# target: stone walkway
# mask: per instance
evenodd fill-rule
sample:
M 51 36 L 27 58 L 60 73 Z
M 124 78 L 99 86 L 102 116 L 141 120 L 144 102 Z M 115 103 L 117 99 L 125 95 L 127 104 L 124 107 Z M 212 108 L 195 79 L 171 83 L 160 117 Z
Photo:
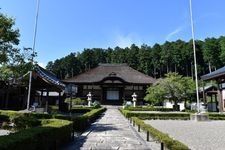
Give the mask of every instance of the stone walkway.
M 125 149 L 130 150 L 134 149 L 143 150 L 149 150 L 150 148 L 150 142 L 146 142 L 131 125 L 127 119 L 120 113 L 117 107 L 113 106 L 109 106 L 108 105 L 107 110 L 103 116 L 98 120 L 94 123 L 91 126 L 88 131 L 84 132 L 79 138 L 75 139 L 74 143 L 63 149 L 68 150 L 75 150 L 79 149 L 84 150 L 92 150 L 97 149 L 95 150 L 103 149 L 101 150 L 114 149 L 118 150 Z

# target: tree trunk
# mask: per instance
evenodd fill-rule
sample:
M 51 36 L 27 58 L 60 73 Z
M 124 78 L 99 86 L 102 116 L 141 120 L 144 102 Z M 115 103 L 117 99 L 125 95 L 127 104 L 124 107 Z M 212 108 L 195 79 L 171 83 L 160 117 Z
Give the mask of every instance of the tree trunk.
M 186 76 L 188 77 L 189 76 L 188 69 L 188 64 L 186 64 Z
M 209 71 L 211 74 L 211 64 L 212 63 L 208 62 Z
M 191 74 L 193 80 L 194 78 L 193 67 L 193 63 L 191 61 Z

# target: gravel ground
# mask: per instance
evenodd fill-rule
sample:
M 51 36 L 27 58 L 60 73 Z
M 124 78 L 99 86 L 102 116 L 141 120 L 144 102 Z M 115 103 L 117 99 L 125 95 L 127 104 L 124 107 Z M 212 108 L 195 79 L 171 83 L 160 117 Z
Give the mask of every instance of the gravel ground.
M 4 130 L 0 129 L 0 136 L 7 135 L 11 132 L 7 130 Z
M 145 120 L 145 123 L 149 124 L 161 131 L 165 133 L 167 133 L 172 137 L 178 140 L 187 145 L 187 146 L 193 150 L 224 150 L 225 148 L 225 121 L 209 121 L 201 122 L 191 121 L 171 120 Z

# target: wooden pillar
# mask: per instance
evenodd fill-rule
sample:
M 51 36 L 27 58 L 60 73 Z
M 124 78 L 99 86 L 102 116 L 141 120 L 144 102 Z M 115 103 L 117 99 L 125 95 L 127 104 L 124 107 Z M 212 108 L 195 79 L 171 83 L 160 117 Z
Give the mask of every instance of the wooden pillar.
M 205 90 L 204 85 L 205 87 L 204 82 L 202 79 L 203 89 L 203 93 L 202 91 L 203 95 L 203 102 L 206 104 L 207 103 L 205 94 Z
M 57 106 L 58 104 L 58 108 L 61 100 L 61 92 L 58 92 L 59 96 L 58 94 L 58 103 Z
M 49 91 L 47 89 L 47 96 L 46 94 L 47 99 L 46 97 L 45 107 L 45 111 L 48 112 L 48 103 L 49 95 Z
M 43 89 L 41 89 L 41 97 L 40 102 L 40 106 L 42 106 L 43 100 Z
M 217 97 L 219 106 L 219 112 L 223 112 L 223 104 L 222 93 L 222 89 L 220 84 L 218 82 L 217 86 L 218 85 L 217 93 Z

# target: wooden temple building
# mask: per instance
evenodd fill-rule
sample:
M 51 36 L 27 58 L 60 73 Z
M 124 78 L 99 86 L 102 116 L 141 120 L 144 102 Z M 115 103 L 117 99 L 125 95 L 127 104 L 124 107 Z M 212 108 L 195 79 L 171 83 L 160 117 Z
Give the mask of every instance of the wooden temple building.
M 213 94 L 216 94 L 216 99 L 218 103 L 218 109 L 220 112 L 224 112 L 225 110 L 225 66 L 208 74 L 201 76 L 201 79 L 204 81 L 215 80 L 217 84 L 217 92 Z
M 146 88 L 155 82 L 155 79 L 136 70 L 130 67 L 126 64 L 100 64 L 95 68 L 91 69 L 88 71 L 63 81 L 66 84 L 73 84 L 77 86 L 77 93 L 76 97 L 79 97 L 83 99 L 87 99 L 87 95 L 90 91 L 93 95 L 92 100 L 96 100 L 103 104 L 114 104 L 121 105 L 125 101 L 131 101 L 134 91 L 137 95 L 137 104 L 143 103 L 143 99 L 145 95 Z
M 27 108 L 27 102 L 30 108 L 35 102 L 40 108 L 47 108 L 48 104 L 53 104 L 51 105 L 59 104 L 60 109 L 63 110 L 65 106 L 63 95 L 64 93 L 65 85 L 52 73 L 43 68 L 38 65 L 35 65 L 34 69 L 29 73 L 25 74 L 23 78 L 27 77 L 31 73 L 32 74 L 31 83 L 31 91 L 29 103 L 28 103 L 28 91 L 29 87 L 28 85 L 28 81 L 25 82 L 19 81 L 16 83 L 11 84 L 3 81 L 0 81 L 0 109 L 22 110 Z M 27 78 L 23 80 L 28 80 L 28 78 Z

